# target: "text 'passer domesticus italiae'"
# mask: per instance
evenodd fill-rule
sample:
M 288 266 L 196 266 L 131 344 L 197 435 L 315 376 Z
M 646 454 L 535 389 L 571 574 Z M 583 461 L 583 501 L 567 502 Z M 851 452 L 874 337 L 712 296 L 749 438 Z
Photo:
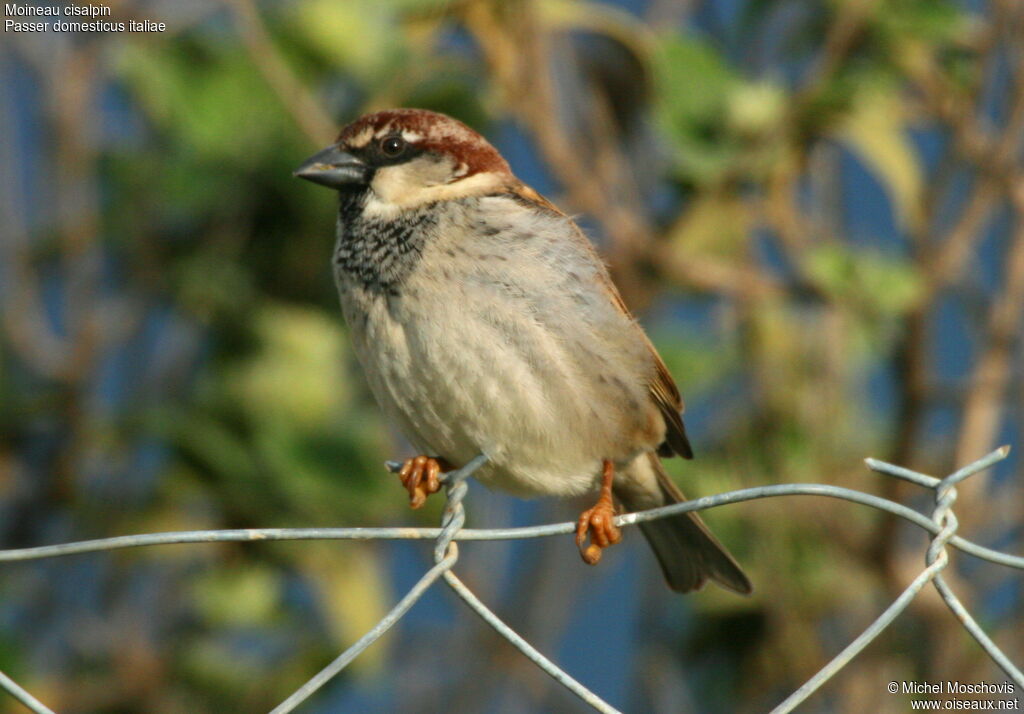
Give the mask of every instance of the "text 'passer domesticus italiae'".
M 344 128 L 336 143 L 308 160 L 295 175 L 337 190 L 340 197 L 334 267 L 342 308 L 359 358 L 377 401 L 423 455 L 406 461 L 400 474 L 415 509 L 438 487 L 438 475 L 484 454 L 489 460 L 474 474 L 481 482 L 520 495 L 576 496 L 598 491 L 597 505 L 581 514 L 575 538 L 585 561 L 592 564 L 621 536 L 613 521 L 615 501 L 631 512 L 685 500 L 663 469 L 659 456 L 693 457 L 681 417 L 682 401 L 673 380 L 646 335 L 626 309 L 602 262 L 577 224 L 513 175 L 506 161 L 482 136 L 455 119 L 425 110 L 399 109 L 368 114 Z M 701 587 L 708 579 L 741 594 L 752 591 L 747 576 L 694 512 L 641 524 L 671 588 L 684 593 Z

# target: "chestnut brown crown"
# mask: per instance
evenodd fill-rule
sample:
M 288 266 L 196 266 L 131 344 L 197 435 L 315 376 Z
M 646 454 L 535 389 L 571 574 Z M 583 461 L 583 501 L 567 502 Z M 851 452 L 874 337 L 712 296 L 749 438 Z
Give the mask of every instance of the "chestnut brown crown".
M 510 174 L 510 168 L 498 151 L 481 135 L 460 121 L 446 115 L 428 110 L 403 108 L 386 110 L 365 115 L 343 128 L 337 139 L 338 145 L 353 153 L 378 152 L 386 163 L 390 149 L 398 148 L 396 140 L 404 142 L 408 148 L 403 156 L 410 158 L 425 153 L 449 157 L 454 163 L 453 172 L 459 179 L 483 173 Z

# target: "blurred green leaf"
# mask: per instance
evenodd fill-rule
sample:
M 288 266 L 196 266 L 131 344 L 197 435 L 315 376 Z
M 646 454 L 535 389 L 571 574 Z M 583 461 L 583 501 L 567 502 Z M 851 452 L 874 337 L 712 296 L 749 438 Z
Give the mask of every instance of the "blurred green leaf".
M 309 0 L 294 6 L 295 19 L 298 29 L 308 40 L 311 47 L 325 57 L 332 65 L 344 69 L 363 82 L 372 82 L 380 79 L 388 69 L 394 67 L 405 50 L 401 35 L 394 26 L 394 3 L 371 0 L 352 0 L 341 4 L 333 0 Z
M 784 154 L 784 123 L 787 117 L 786 96 L 781 87 L 767 81 L 746 81 L 726 61 L 724 54 L 705 41 L 685 35 L 665 35 L 657 41 L 653 55 L 658 117 L 672 147 L 675 166 L 681 177 L 699 184 L 714 184 L 746 174 L 760 175 Z
M 264 151 L 280 142 L 281 137 L 296 133 L 279 100 L 253 65 L 243 47 L 212 38 L 196 37 L 183 39 L 175 43 L 148 42 L 122 44 L 118 59 L 118 69 L 152 119 L 165 131 L 177 135 L 183 149 L 197 152 L 198 158 L 230 161 L 237 165 L 257 167 Z
M 349 393 L 344 371 L 346 360 L 346 342 L 338 319 L 329 318 L 321 311 L 305 307 L 270 304 L 255 310 L 252 318 L 260 348 L 249 360 L 231 370 L 227 376 L 229 388 L 242 407 L 260 420 L 272 419 L 291 424 L 300 429 L 308 429 L 322 423 L 345 408 Z
M 724 170 L 734 155 L 732 147 L 724 141 L 722 117 L 725 113 L 730 93 L 742 81 L 712 46 L 699 38 L 680 35 L 667 35 L 658 40 L 653 57 L 658 100 L 657 106 L 662 123 L 675 150 L 677 160 L 684 171 L 701 181 L 713 178 Z
M 734 133 L 740 136 L 751 137 L 762 137 L 774 135 L 783 130 L 785 121 L 788 119 L 787 110 L 788 97 L 781 87 L 773 83 L 760 81 L 740 84 L 727 96 L 726 119 Z
M 807 268 L 816 280 L 840 301 L 859 307 L 867 312 L 881 316 L 892 316 L 901 313 L 912 305 L 922 287 L 922 282 L 912 263 L 907 260 L 864 249 L 859 250 L 846 245 L 828 244 L 814 247 L 807 257 Z
M 875 4 L 872 21 L 877 29 L 896 47 L 911 40 L 934 44 L 948 43 L 959 39 L 970 27 L 969 15 L 950 0 L 886 0 Z

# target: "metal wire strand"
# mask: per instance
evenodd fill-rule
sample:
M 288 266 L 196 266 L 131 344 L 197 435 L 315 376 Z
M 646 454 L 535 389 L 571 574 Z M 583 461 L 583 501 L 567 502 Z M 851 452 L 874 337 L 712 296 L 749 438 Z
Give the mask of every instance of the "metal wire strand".
M 0 671 L 0 688 L 7 692 L 21 703 L 25 705 L 29 710 L 37 714 L 56 714 L 43 704 L 4 673 Z
M 441 528 L 396 527 L 392 528 L 285 528 L 185 531 L 133 535 L 0 551 L 0 562 L 13 562 L 146 546 L 201 543 L 304 540 L 403 540 L 436 539 L 442 532 Z M 623 527 L 680 513 L 696 511 L 763 498 L 787 496 L 815 496 L 839 499 L 868 506 L 891 513 L 935 534 L 939 532 L 940 526 L 924 515 L 905 506 L 876 496 L 851 489 L 824 484 L 782 484 L 742 489 L 640 512 L 617 516 L 614 523 Z M 547 537 L 575 532 L 576 525 L 573 521 L 537 526 L 496 529 L 462 529 L 454 536 L 457 541 L 507 540 Z M 1024 570 L 1024 558 L 984 547 L 956 535 L 949 544 L 967 553 L 994 563 Z
M 458 558 L 457 541 L 535 538 L 568 533 L 575 529 L 573 522 L 523 528 L 489 529 L 464 529 L 466 479 L 487 461 L 481 454 L 462 468 L 441 476 L 447 498 L 441 528 L 248 529 L 144 534 L 39 547 L 0 551 L 0 563 L 151 545 L 278 540 L 306 540 L 435 539 L 434 564 L 378 624 L 274 709 L 271 714 L 292 712 L 399 621 L 434 583 L 442 579 L 474 612 L 553 679 L 598 712 L 613 713 L 618 711 L 568 674 L 508 626 L 478 598 L 452 570 Z M 933 534 L 925 556 L 925 568 L 889 607 L 856 638 L 809 680 L 773 710 L 773 714 L 791 712 L 845 666 L 901 614 L 926 585 L 932 582 L 950 610 L 1004 672 L 1024 690 L 1024 676 L 981 628 L 940 575 L 949 562 L 947 546 L 1004 566 L 1024 569 L 1024 557 L 986 548 L 957 535 L 958 521 L 952 507 L 956 500 L 956 484 L 1007 457 L 1010 448 L 1004 446 L 942 479 L 872 459 L 865 460 L 870 469 L 914 483 L 934 491 L 935 507 L 929 517 L 895 502 L 855 490 L 823 484 L 785 484 L 744 489 L 617 517 L 618 526 L 629 526 L 667 516 L 761 498 L 799 495 L 838 498 L 895 514 Z M 54 713 L 0 671 L 0 687 L 35 713 Z M 390 462 L 388 467 L 396 471 L 400 465 Z
M 433 583 L 453 565 L 457 559 L 457 552 L 443 560 L 430 569 L 390 611 L 366 634 L 280 704 L 272 710 L 270 714 L 286 714 L 292 711 L 331 679 L 342 671 L 360 654 L 378 639 L 407 613 Z
M 949 563 L 946 545 L 951 542 L 958 527 L 958 520 L 951 508 L 957 497 L 954 485 L 1005 458 L 1009 453 L 1009 447 L 1004 446 L 941 480 L 900 467 L 870 459 L 866 461 L 870 468 L 934 489 L 936 506 L 932 514 L 932 522 L 940 529 L 931 542 L 926 554 L 926 568 L 896 600 L 859 636 L 807 682 L 774 709 L 771 714 L 786 714 L 794 709 L 847 664 L 905 610 L 913 599 L 929 582 L 933 582 L 940 595 L 963 625 L 1007 675 L 1020 687 L 1024 688 L 1024 676 L 980 627 L 941 577 L 940 573 Z

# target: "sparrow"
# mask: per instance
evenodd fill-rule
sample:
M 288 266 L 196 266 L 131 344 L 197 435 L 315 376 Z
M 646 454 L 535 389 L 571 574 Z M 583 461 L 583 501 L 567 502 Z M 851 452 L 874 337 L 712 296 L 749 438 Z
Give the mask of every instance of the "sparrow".
M 503 156 L 477 132 L 447 115 L 419 109 L 394 109 L 365 115 L 344 128 L 335 143 L 308 159 L 293 175 L 336 190 L 339 200 L 333 272 L 355 351 L 379 406 L 398 425 L 421 455 L 405 461 L 399 474 L 414 509 L 440 487 L 440 474 L 462 466 L 481 453 L 489 460 L 473 474 L 480 482 L 521 496 L 571 497 L 597 493 L 596 505 L 580 514 L 575 539 L 584 561 L 594 565 L 621 535 L 613 520 L 617 506 L 635 512 L 686 500 L 662 467 L 661 457 L 693 455 L 682 419 L 683 401 L 667 368 L 621 298 L 602 260 L 574 221 L 514 175 Z M 640 524 L 671 589 L 682 592 L 699 589 L 709 580 L 741 594 L 751 593 L 750 579 L 696 513 L 685 513 Z

